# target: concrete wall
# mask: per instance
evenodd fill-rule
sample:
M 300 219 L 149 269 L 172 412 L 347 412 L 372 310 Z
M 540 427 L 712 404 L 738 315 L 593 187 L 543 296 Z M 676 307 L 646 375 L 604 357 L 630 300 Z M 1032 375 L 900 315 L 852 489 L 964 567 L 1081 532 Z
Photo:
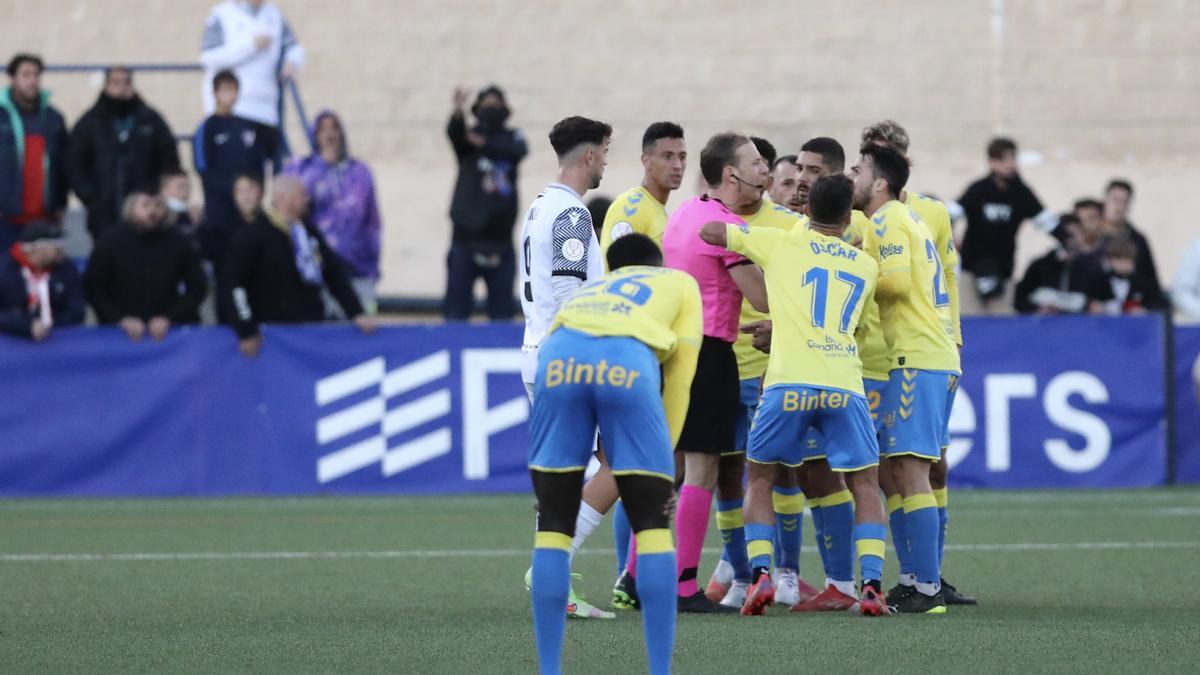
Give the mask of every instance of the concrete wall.
M 443 133 L 453 87 L 498 82 L 508 88 L 516 124 L 528 132 L 532 148 L 520 187 L 524 202 L 553 176 L 554 162 L 545 134 L 556 119 L 577 112 L 609 121 L 616 129 L 608 174 L 600 192 L 613 195 L 640 180 L 637 141 L 648 122 L 668 117 L 685 125 L 694 157 L 709 134 L 729 127 L 764 135 L 788 152 L 812 135 L 834 135 L 853 148 L 861 127 L 886 116 L 905 123 L 913 139 L 914 189 L 954 198 L 983 168 L 983 147 L 992 132 L 1012 133 L 1026 152 L 1025 176 L 1051 208 L 1064 208 L 1079 195 L 1097 194 L 1111 175 L 1129 176 L 1138 188 L 1134 219 L 1149 234 L 1167 283 L 1185 244 L 1200 233 L 1185 215 L 1185 197 L 1200 180 L 1200 42 L 1200 3 L 1189 0 L 976 0 L 895 2 L 763 0 L 754 3 L 666 0 L 559 1 L 281 0 L 282 7 L 310 55 L 301 85 L 310 112 L 330 106 L 344 114 L 353 150 L 375 167 L 386 225 L 383 291 L 411 295 L 440 296 L 449 230 L 446 214 L 456 166 Z M 195 61 L 208 0 L 42 0 L 38 3 L 1 1 L 0 45 L 37 51 L 53 62 Z M 200 120 L 200 76 L 143 74 L 137 85 L 178 130 L 191 130 Z M 47 78 L 59 104 L 72 121 L 90 104 L 99 86 L 99 76 L 55 75 Z M 1024 232 L 1019 255 L 1026 261 L 1049 246 L 1043 234 Z

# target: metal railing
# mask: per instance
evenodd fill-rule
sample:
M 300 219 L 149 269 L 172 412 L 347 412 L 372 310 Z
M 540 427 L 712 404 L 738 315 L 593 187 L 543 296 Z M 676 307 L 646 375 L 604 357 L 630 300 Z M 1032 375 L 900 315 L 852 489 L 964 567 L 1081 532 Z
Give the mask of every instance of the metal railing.
M 81 74 L 102 72 L 110 68 L 126 68 L 134 72 L 183 73 L 203 73 L 204 67 L 197 63 L 82 63 L 48 64 L 45 72 L 67 74 Z M 310 126 L 298 84 L 294 78 L 285 82 L 285 90 L 280 100 L 280 129 L 284 130 L 285 101 L 290 98 L 293 104 L 310 148 L 315 151 L 315 140 L 309 132 Z M 176 134 L 177 142 L 193 143 L 193 134 Z M 284 141 L 286 146 L 286 135 L 283 135 Z

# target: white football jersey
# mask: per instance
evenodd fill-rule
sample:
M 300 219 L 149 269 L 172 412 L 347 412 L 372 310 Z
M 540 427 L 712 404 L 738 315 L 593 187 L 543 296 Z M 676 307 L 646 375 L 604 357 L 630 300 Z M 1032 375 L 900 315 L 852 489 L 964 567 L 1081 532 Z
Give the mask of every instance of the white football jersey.
M 576 277 L 583 283 L 603 276 L 604 264 L 590 214 L 575 191 L 566 185 L 554 183 L 547 186 L 533 202 L 523 218 L 519 269 L 521 302 L 525 320 L 525 329 L 522 349 L 525 355 L 521 374 L 525 382 L 533 382 L 536 376 L 537 352 L 559 308 L 553 292 L 552 277 L 561 276 Z

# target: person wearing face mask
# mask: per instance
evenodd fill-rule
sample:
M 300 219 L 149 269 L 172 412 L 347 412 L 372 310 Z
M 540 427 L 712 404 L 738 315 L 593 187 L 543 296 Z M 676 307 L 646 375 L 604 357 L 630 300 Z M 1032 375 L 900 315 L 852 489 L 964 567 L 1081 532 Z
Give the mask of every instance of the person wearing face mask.
M 6 67 L 12 86 L 0 90 L 0 250 L 5 249 L 20 238 L 22 230 L 33 222 L 60 222 L 67 200 L 66 156 L 69 138 L 62 113 L 49 104 L 49 92 L 40 87 L 43 62 L 38 56 L 22 53 L 14 56 Z
M 345 266 L 365 311 L 373 315 L 377 309 L 376 285 L 380 276 L 380 218 L 373 177 L 370 168 L 363 162 L 349 154 L 344 128 L 340 118 L 330 110 L 319 113 L 313 124 L 312 133 L 317 149 L 313 154 L 289 163 L 283 173 L 300 176 L 312 198 L 311 218 Z
M 162 341 L 173 326 L 199 322 L 198 309 L 205 296 L 208 286 L 198 249 L 185 235 L 166 224 L 166 205 L 160 197 L 144 192 L 134 192 L 127 197 L 123 209 L 123 223 L 108 230 L 94 249 L 84 277 L 85 292 L 101 324 L 117 324 L 135 342 L 141 340 L 147 333 L 157 341 Z
M 450 209 L 453 232 L 447 263 L 447 287 L 444 306 L 445 317 L 449 320 L 465 320 L 472 312 L 474 303 L 473 290 L 476 280 L 482 276 L 487 286 L 487 313 L 492 320 L 509 320 L 514 316 L 513 285 L 515 274 L 515 254 L 511 242 L 512 230 L 518 211 L 518 165 L 529 151 L 523 132 L 507 127 L 510 111 L 503 90 L 491 84 L 479 92 L 470 110 L 475 124 L 469 124 L 465 110 L 468 94 L 465 89 L 456 89 L 454 96 L 454 109 L 447 127 L 447 134 L 458 161 L 459 171 Z
M 19 241 L 0 254 L 0 332 L 41 342 L 48 338 L 53 329 L 82 324 L 86 312 L 82 283 L 74 264 L 65 258 L 61 229 L 48 223 L 39 222 L 30 224 L 22 230 Z
M 187 173 L 181 169 L 174 169 L 161 175 L 159 185 L 159 194 L 163 197 L 167 210 L 167 223 L 186 235 L 194 239 L 198 228 L 203 218 L 203 208 L 191 203 L 191 182 Z
M 122 67 L 106 69 L 104 86 L 95 104 L 79 120 L 72 131 L 68 162 L 68 172 L 72 188 L 87 209 L 87 225 L 94 242 L 99 241 L 107 229 L 118 223 L 125 198 L 134 191 L 157 192 L 160 176 L 169 171 L 178 171 L 180 164 L 174 134 L 160 114 L 142 100 L 135 89 L 132 70 Z

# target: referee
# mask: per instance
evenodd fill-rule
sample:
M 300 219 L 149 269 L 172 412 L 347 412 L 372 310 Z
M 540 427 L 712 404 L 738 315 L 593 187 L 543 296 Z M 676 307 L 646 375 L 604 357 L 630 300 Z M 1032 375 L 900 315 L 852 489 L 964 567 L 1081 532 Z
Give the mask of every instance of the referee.
M 748 136 L 727 131 L 711 138 L 701 153 L 700 168 L 708 189 L 705 194 L 682 204 L 669 218 L 663 238 L 665 266 L 690 273 L 699 284 L 703 305 L 703 337 L 687 415 L 677 449 L 684 454 L 684 482 L 677 507 L 678 593 L 679 611 L 705 613 L 738 611 L 708 600 L 697 586 L 698 565 L 709 521 L 714 489 L 718 480 L 721 453 L 734 451 L 740 385 L 734 347 L 743 295 L 758 311 L 768 311 L 762 271 L 742 256 L 704 242 L 698 233 L 706 223 L 715 222 L 746 225 L 734 212 L 760 200 L 770 169 Z

